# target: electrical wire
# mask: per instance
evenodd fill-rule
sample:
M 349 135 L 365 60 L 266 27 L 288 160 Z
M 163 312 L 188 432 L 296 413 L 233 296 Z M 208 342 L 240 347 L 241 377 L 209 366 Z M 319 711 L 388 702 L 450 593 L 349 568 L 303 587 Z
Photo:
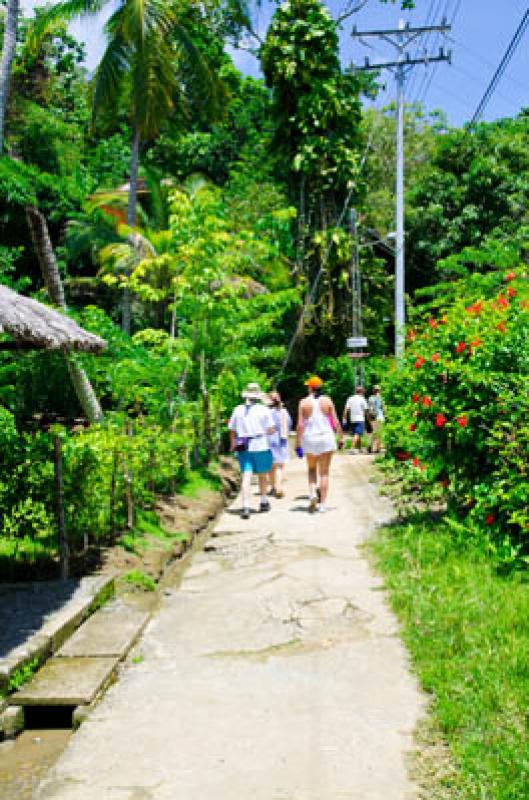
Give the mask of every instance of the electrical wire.
M 501 79 L 517 49 L 529 25 L 529 7 L 525 13 L 502 58 L 470 121 L 469 125 L 472 127 L 480 118 L 493 95 Z
M 425 75 L 425 78 L 420 91 L 418 93 L 415 102 L 418 103 L 424 103 L 427 95 L 432 84 L 439 67 L 439 63 L 435 63 L 429 73 Z M 450 25 L 453 26 L 461 7 L 462 0 L 457 0 L 451 17 Z M 447 0 L 444 9 L 443 17 L 448 19 L 450 0 Z M 442 40 L 441 34 L 438 34 L 434 43 L 433 44 L 437 46 Z

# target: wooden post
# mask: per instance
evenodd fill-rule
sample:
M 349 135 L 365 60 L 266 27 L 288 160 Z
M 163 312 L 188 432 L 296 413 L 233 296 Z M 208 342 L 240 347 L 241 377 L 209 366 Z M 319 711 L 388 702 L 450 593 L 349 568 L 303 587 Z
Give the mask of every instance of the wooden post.
M 113 536 L 115 532 L 116 498 L 116 492 L 117 476 L 119 456 L 118 455 L 118 451 L 116 447 L 113 448 L 113 458 L 111 482 L 110 508 L 109 531 L 111 536 Z
M 200 456 L 200 434 L 199 425 L 198 410 L 197 408 L 192 417 L 193 435 L 193 467 L 197 468 L 199 466 Z
M 209 465 L 211 459 L 212 443 L 211 434 L 210 411 L 209 394 L 207 388 L 204 386 L 202 390 L 203 412 L 203 428 L 205 451 L 205 466 Z
M 127 527 L 130 531 L 134 525 L 134 508 L 133 485 L 133 474 L 130 465 L 130 452 L 128 457 L 125 458 L 124 480 L 125 484 L 125 493 L 127 509 Z M 125 431 L 130 443 L 132 443 L 133 431 L 132 420 L 128 420 L 125 424 Z
M 56 433 L 53 435 L 54 449 L 54 463 L 56 498 L 56 509 L 58 528 L 58 536 L 61 579 L 66 580 L 69 576 L 69 547 L 66 529 L 64 509 L 63 463 L 62 456 L 62 448 L 60 435 Z

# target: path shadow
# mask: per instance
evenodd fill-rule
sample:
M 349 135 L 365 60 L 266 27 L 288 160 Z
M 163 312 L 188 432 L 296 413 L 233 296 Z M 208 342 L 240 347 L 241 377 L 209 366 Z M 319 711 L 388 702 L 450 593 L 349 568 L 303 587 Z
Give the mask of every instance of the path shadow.
M 70 599 L 81 583 L 79 579 L 48 581 L 20 584 L 0 584 L 0 658 L 6 657 L 11 650 L 25 643 L 30 636 L 40 630 L 49 615 L 63 607 Z

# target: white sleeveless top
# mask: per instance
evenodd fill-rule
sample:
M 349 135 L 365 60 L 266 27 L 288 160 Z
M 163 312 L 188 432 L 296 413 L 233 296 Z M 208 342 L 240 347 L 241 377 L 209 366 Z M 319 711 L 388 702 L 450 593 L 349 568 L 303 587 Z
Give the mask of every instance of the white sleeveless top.
M 332 452 L 337 449 L 336 438 L 330 423 L 328 416 L 323 413 L 320 406 L 320 398 L 312 398 L 312 415 L 304 420 L 303 448 L 304 452 L 313 455 L 320 455 L 327 452 Z

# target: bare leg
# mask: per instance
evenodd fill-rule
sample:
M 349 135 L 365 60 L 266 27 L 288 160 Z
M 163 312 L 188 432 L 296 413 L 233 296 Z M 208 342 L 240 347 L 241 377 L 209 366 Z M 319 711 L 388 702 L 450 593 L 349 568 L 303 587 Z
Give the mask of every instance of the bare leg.
M 308 471 L 309 495 L 311 498 L 316 496 L 317 472 L 317 457 L 311 455 L 307 455 Z
M 282 496 L 282 484 L 284 467 L 284 463 L 278 463 L 274 465 L 274 481 L 273 485 L 275 489 L 276 496 Z
M 242 504 L 244 509 L 248 509 L 250 505 L 251 487 L 252 471 L 244 471 L 242 474 Z
M 332 456 L 332 452 L 321 454 L 318 459 L 318 464 L 320 475 L 320 481 L 321 503 L 322 505 L 326 503 L 329 487 L 329 475 Z
M 267 503 L 267 488 L 269 477 L 269 473 L 258 474 L 258 479 L 260 495 L 261 503 Z

